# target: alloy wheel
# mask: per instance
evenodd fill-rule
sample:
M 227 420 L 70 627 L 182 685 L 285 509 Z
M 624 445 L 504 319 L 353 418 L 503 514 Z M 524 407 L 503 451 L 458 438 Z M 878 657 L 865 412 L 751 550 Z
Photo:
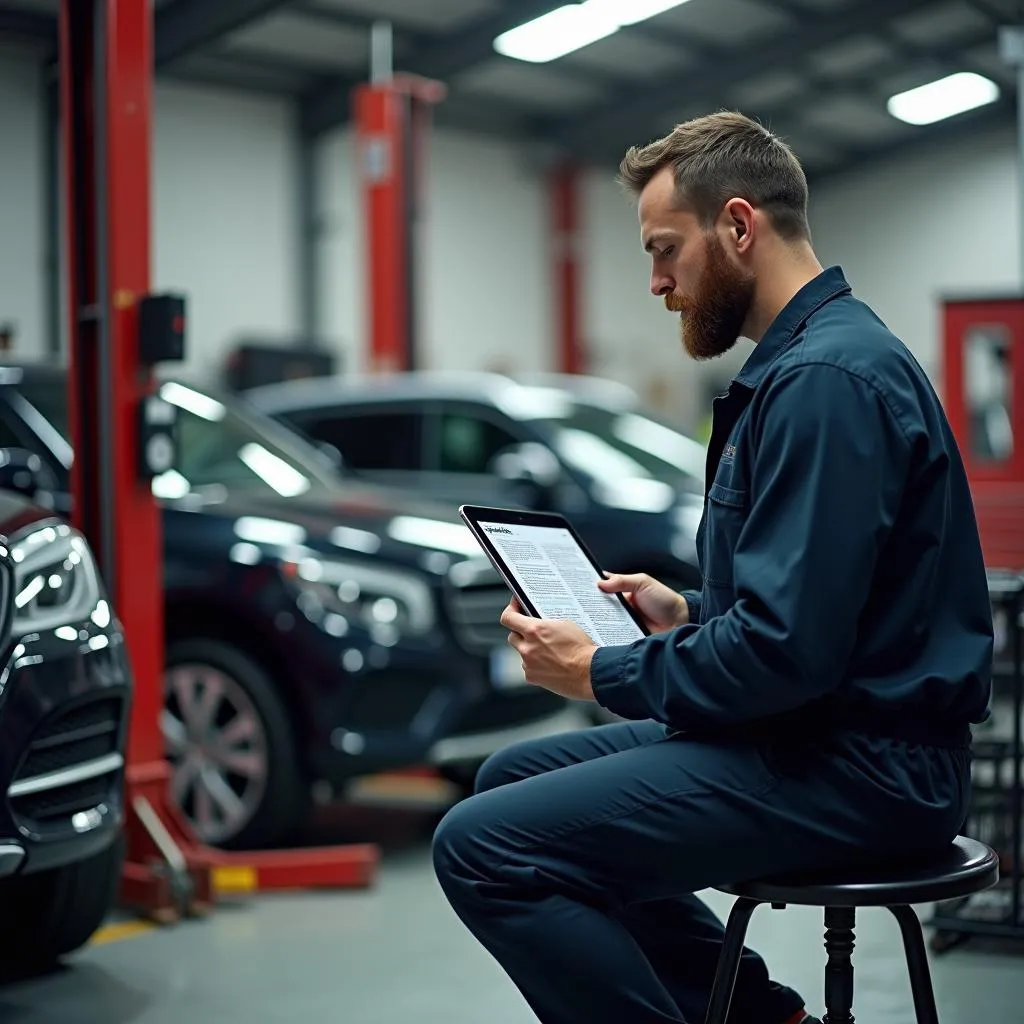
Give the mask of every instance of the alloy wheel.
M 160 719 L 168 758 L 172 766 L 171 797 L 191 821 L 200 838 L 211 845 L 222 844 L 240 833 L 256 812 L 265 793 L 269 771 L 268 744 L 264 723 L 244 688 L 231 675 L 212 665 L 188 663 L 169 667 L 165 673 L 165 706 Z

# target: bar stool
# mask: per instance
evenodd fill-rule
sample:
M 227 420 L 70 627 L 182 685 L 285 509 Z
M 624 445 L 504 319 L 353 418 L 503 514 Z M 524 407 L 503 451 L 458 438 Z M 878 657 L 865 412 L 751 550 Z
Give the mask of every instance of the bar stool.
M 999 857 L 988 845 L 959 836 L 942 854 L 922 864 L 900 865 L 869 871 L 858 877 L 789 876 L 761 879 L 716 889 L 738 897 L 730 912 L 705 1024 L 726 1024 L 748 925 L 754 910 L 763 903 L 782 910 L 789 904 L 824 907 L 825 947 L 828 956 L 825 972 L 825 1014 L 822 1024 L 853 1024 L 853 964 L 855 914 L 858 907 L 885 907 L 895 916 L 901 930 L 918 1024 L 939 1024 L 921 924 L 912 906 L 961 898 L 994 886 L 999 880 Z

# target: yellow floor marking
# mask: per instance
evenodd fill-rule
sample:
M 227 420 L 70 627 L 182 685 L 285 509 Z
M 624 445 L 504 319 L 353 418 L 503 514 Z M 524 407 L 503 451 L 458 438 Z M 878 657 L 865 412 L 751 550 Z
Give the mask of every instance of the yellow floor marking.
M 91 939 L 90 945 L 103 945 L 134 938 L 153 930 L 158 926 L 153 922 L 141 921 L 127 921 L 110 924 L 99 929 Z

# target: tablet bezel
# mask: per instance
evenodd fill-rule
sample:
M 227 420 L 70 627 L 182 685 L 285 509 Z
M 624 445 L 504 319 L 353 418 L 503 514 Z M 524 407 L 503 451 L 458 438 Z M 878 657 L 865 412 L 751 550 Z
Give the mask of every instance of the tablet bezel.
M 529 599 L 481 525 L 481 521 L 491 523 L 566 529 L 601 578 L 607 574 L 571 523 L 563 516 L 557 513 L 532 511 L 473 505 L 461 505 L 457 511 L 526 613 L 535 618 L 543 618 Z M 637 612 L 621 594 L 614 594 L 646 638 L 652 634 Z

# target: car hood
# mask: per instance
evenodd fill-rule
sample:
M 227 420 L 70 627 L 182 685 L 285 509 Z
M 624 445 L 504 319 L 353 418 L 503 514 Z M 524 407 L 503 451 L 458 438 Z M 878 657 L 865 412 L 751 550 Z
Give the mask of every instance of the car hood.
M 219 500 L 198 505 L 190 500 L 166 503 L 171 507 L 231 521 L 237 540 L 272 547 L 305 547 L 340 554 L 346 551 L 387 558 L 404 563 L 417 562 L 439 572 L 457 560 L 485 560 L 485 556 L 460 518 L 455 506 L 422 499 L 411 493 L 357 484 L 295 497 L 278 497 L 254 492 L 234 491 Z
M 8 539 L 36 523 L 57 518 L 55 513 L 31 502 L 26 498 L 14 492 L 0 489 L 0 537 Z

